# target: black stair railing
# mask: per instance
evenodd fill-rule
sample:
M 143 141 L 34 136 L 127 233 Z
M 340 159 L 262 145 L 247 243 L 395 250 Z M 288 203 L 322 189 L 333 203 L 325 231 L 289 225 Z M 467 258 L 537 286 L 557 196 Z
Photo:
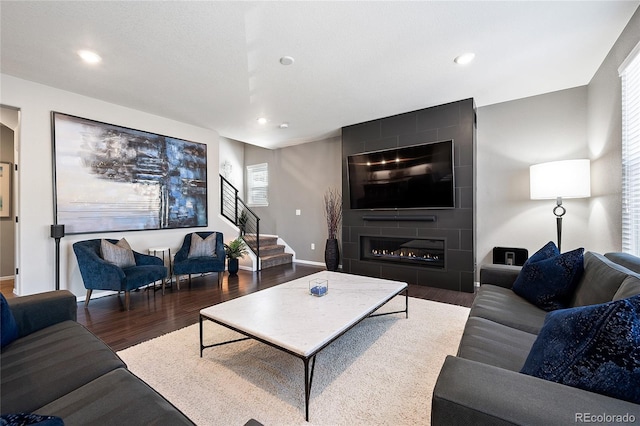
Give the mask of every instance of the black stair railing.
M 238 191 L 227 179 L 220 175 L 221 189 L 221 215 L 240 228 L 240 236 L 246 243 L 249 248 L 256 256 L 258 260 L 258 271 L 260 268 L 260 246 L 259 231 L 260 219 L 244 202 L 238 195 Z

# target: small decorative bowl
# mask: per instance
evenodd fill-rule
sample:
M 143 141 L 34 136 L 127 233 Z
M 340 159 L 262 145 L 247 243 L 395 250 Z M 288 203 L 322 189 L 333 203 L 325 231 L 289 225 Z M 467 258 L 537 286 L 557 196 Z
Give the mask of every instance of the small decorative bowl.
M 320 297 L 327 294 L 329 289 L 328 280 L 324 279 L 314 279 L 309 281 L 309 293 L 314 296 Z

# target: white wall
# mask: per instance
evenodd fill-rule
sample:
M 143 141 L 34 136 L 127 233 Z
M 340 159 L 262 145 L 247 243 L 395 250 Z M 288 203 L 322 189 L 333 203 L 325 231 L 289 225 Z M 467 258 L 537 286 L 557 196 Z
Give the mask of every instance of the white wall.
M 587 229 L 599 231 L 589 233 L 591 247 L 597 252 L 622 251 L 622 168 L 621 164 L 622 152 L 621 142 L 622 138 L 621 83 L 618 73 L 618 68 L 640 40 L 640 7 L 631 19 L 594 76 L 588 86 L 588 144 L 592 165 L 592 196 L 590 200 L 590 213 Z
M 556 241 L 556 222 L 552 211 L 555 206 L 555 200 L 529 200 L 529 166 L 537 163 L 565 159 L 590 158 L 587 146 L 587 86 L 552 93 L 478 108 L 477 113 L 477 179 L 476 208 L 477 228 L 476 259 L 478 265 L 492 262 L 492 248 L 498 246 L 526 248 L 532 254 L 548 241 Z M 563 222 L 562 250 L 567 251 L 579 247 L 590 249 L 586 231 L 589 215 L 589 202 L 585 199 L 570 199 L 562 201 L 567 210 Z
M 240 198 L 244 200 L 244 150 L 245 144 L 236 140 L 220 137 L 219 140 L 219 151 L 220 173 L 228 179 L 238 191 Z M 225 171 L 223 167 L 227 167 L 229 172 L 229 176 L 225 176 Z
M 19 295 L 23 295 L 52 290 L 55 284 L 54 241 L 49 235 L 50 227 L 53 222 L 53 191 L 52 168 L 51 111 L 57 111 L 118 125 L 207 144 L 208 160 L 208 202 L 209 224 L 208 229 L 232 233 L 219 216 L 219 186 L 218 177 L 219 153 L 217 132 L 186 124 L 27 81 L 3 74 L 0 78 L 0 104 L 21 109 L 21 130 L 18 150 L 20 161 L 19 165 L 20 193 L 18 210 L 20 234 L 18 265 L 20 273 L 17 277 L 16 290 Z M 145 252 L 149 246 L 170 246 L 173 252 L 180 247 L 184 235 L 192 230 L 179 229 L 175 230 L 141 231 L 125 233 L 91 234 L 65 236 L 61 241 L 61 288 L 68 289 L 78 296 L 84 297 L 85 291 L 72 248 L 72 243 L 84 239 L 105 237 L 114 238 L 126 237 L 134 250 Z
M 552 213 L 553 201 L 532 201 L 528 199 L 528 166 L 535 163 L 560 159 L 587 158 L 591 159 L 591 182 L 592 196 L 588 199 L 564 201 L 567 211 L 563 224 L 563 251 L 578 247 L 601 253 L 621 250 L 621 86 L 618 67 L 640 40 L 640 9 L 638 9 L 587 86 L 484 107 L 478 109 L 477 167 L 477 264 L 492 263 L 491 251 L 494 246 L 526 247 L 531 253 L 549 240 L 555 240 L 555 220 Z

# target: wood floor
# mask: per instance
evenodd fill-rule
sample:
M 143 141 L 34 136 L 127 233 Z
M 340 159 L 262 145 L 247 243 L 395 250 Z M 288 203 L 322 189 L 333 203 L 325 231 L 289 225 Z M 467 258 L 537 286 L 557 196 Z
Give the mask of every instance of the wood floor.
M 124 294 L 108 296 L 92 300 L 86 309 L 83 302 L 78 302 L 78 322 L 84 325 L 116 351 L 196 323 L 199 317 L 199 311 L 203 308 L 322 270 L 317 267 L 298 264 L 291 264 L 273 267 L 260 272 L 239 271 L 237 277 L 225 273 L 222 286 L 218 286 L 216 274 L 193 277 L 190 288 L 186 280 L 181 282 L 181 290 L 177 290 L 174 283 L 172 288 L 167 290 L 164 297 L 161 291 L 143 290 L 131 293 L 131 310 L 124 311 Z M 458 292 L 414 285 L 410 285 L 409 296 L 470 307 L 475 294 Z
M 4 280 L 0 281 L 0 291 L 5 297 L 7 299 L 15 297 L 15 295 L 13 292 L 14 284 L 14 280 L 12 279 L 6 279 L 8 280 Z

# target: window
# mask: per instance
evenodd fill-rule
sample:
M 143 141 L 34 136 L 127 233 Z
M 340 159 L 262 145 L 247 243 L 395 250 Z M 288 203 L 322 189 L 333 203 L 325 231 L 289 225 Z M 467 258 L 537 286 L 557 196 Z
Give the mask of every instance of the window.
M 268 206 L 268 164 L 265 163 L 247 166 L 247 195 L 248 193 L 247 204 L 250 206 Z
M 622 218 L 622 248 L 624 252 L 640 256 L 640 42 L 619 68 L 622 84 Z

